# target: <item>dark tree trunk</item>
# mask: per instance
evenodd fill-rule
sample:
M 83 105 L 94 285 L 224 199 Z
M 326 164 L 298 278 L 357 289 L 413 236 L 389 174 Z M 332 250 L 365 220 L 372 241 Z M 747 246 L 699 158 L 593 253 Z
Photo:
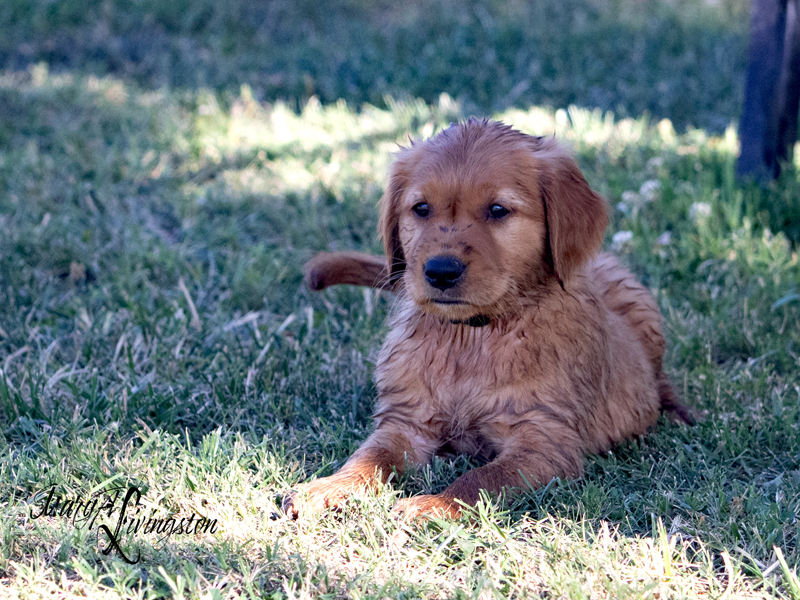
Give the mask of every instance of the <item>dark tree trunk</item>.
M 798 108 L 800 104 L 800 17 L 799 13 L 800 3 L 796 0 L 790 0 L 787 4 L 786 33 L 784 45 L 784 54 L 782 66 L 780 88 L 781 96 L 779 104 L 780 108 L 778 151 L 778 158 L 783 161 L 792 160 L 794 145 L 797 139 L 798 127 Z
M 798 16 L 798 0 L 753 0 L 751 17 L 749 58 L 743 112 L 739 128 L 741 151 L 737 167 L 739 178 L 754 178 L 761 182 L 778 177 L 781 162 L 792 159 L 793 146 L 797 138 L 798 112 L 800 105 L 800 20 Z

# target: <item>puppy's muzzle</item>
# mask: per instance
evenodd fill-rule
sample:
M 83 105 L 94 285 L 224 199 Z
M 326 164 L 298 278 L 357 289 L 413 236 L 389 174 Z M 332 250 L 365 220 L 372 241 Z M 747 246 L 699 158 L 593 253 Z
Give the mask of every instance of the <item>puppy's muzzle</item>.
M 450 288 L 454 286 L 461 280 L 466 269 L 466 265 L 456 258 L 451 256 L 436 256 L 427 260 L 424 266 L 424 275 L 427 282 L 433 287 L 442 291 Z

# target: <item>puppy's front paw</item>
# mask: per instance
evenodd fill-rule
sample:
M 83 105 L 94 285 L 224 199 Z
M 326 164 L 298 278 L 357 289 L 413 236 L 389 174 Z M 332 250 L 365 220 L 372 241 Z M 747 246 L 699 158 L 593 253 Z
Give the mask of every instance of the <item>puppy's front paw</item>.
M 298 488 L 289 492 L 283 499 L 282 506 L 284 513 L 292 519 L 296 519 L 302 514 L 307 516 L 317 512 L 325 507 L 324 498 L 315 495 L 311 495 L 305 490 L 306 486 L 298 486 Z
M 300 485 L 283 499 L 282 507 L 284 512 L 293 519 L 297 519 L 300 515 L 307 516 L 328 508 L 338 508 L 342 506 L 352 491 L 352 486 L 336 477 L 331 476 Z
M 434 516 L 442 516 L 453 519 L 458 518 L 461 513 L 461 506 L 454 498 L 440 495 L 423 495 L 399 500 L 393 509 L 395 513 L 402 515 L 411 519 L 423 519 Z

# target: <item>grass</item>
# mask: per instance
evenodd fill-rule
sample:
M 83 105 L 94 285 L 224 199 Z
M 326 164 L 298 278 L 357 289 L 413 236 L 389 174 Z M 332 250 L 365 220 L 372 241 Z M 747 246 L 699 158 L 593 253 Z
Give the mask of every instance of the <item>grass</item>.
M 259 101 L 281 99 L 298 109 L 313 95 L 326 104 L 343 98 L 356 107 L 365 102 L 386 108 L 384 97 L 421 98 L 434 104 L 443 91 L 458 99 L 468 112 L 488 112 L 532 104 L 596 106 L 627 117 L 650 113 L 655 119 L 670 118 L 681 132 L 689 124 L 721 132 L 740 111 L 746 59 L 749 4 L 742 0 L 699 1 L 551 0 L 536 2 L 488 0 L 413 0 L 399 4 L 382 0 L 285 1 L 135 0 L 5 0 L 1 5 L 0 62 L 19 71 L 42 60 L 59 70 L 79 69 L 100 75 L 113 74 L 151 89 L 166 86 L 190 89 L 205 87 L 223 93 L 248 83 Z
M 554 133 L 572 144 L 587 178 L 615 207 L 606 242 L 657 294 L 669 340 L 667 368 L 682 396 L 704 416 L 694 428 L 662 422 L 651 434 L 588 460 L 584 479 L 547 486 L 504 503 L 490 497 L 458 522 L 405 523 L 389 513 L 396 497 L 439 490 L 473 464 L 465 458 L 441 459 L 374 493 L 358 495 L 343 512 L 292 523 L 276 513 L 282 493 L 297 482 L 334 471 L 368 434 L 375 392 L 370 379 L 391 298 L 347 287 L 313 295 L 301 285 L 301 265 L 318 250 L 355 249 L 377 252 L 376 207 L 392 151 L 410 135 L 427 135 L 476 109 L 477 101 L 418 91 L 424 100 L 381 98 L 380 107 L 354 104 L 379 88 L 359 84 L 348 103 L 295 97 L 239 85 L 250 71 L 240 66 L 207 88 L 138 70 L 148 57 L 119 72 L 88 59 L 80 42 L 64 61 L 7 69 L 0 79 L 0 554 L 0 596 L 179 597 L 430 597 L 799 598 L 800 525 L 800 277 L 796 247 L 799 178 L 792 168 L 768 190 L 738 186 L 733 177 L 737 140 L 733 129 L 691 129 L 652 117 L 622 118 L 596 109 L 531 107 L 524 98 L 503 107 L 501 88 L 486 91 L 495 115 L 534 135 Z M 172 3 L 89 4 L 87 11 L 68 12 L 72 3 L 6 3 L 0 10 L 18 10 L 3 43 L 36 58 L 56 31 L 75 39 L 100 18 L 122 27 L 140 11 L 164 11 L 154 30 L 177 47 L 221 40 L 215 6 L 205 28 L 187 25 L 193 12 Z M 59 515 L 34 518 L 53 485 L 59 495 L 80 500 L 136 486 L 143 492 L 143 511 L 218 519 L 217 533 L 122 535 L 122 548 L 141 562 L 131 566 L 109 547 L 107 534 Z M 208 59 L 215 66 L 250 64 L 248 50 L 236 46 Z M 735 117 L 729 98 L 708 113 Z M 720 70 L 710 87 L 736 84 Z M 295 40 L 289 56 L 312 51 Z M 114 530 L 116 516 L 97 518 Z M 641 32 L 666 26 L 657 19 Z M 700 102 L 687 91 L 686 107 Z M 388 28 L 407 26 L 393 16 Z M 186 20 L 170 26 L 169 14 Z

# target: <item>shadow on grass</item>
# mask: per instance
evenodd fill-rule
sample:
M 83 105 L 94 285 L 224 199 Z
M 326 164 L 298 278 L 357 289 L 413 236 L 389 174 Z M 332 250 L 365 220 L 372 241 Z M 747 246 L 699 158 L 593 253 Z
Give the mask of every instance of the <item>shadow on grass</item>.
M 43 60 L 53 68 L 114 75 L 151 90 L 166 86 L 176 89 L 210 88 L 226 95 L 249 83 L 259 100 L 285 99 L 298 109 L 314 94 L 327 104 L 343 98 L 355 106 L 368 103 L 384 107 L 384 96 L 417 97 L 433 103 L 443 91 L 462 101 L 467 111 L 483 113 L 539 103 L 560 107 L 574 104 L 616 111 L 623 116 L 644 114 L 671 118 L 681 130 L 690 124 L 721 132 L 739 112 L 746 53 L 747 4 L 732 1 L 714 9 L 701 2 L 670 3 L 617 1 L 601 4 L 587 0 L 572 2 L 501 3 L 493 0 L 410 2 L 401 8 L 390 3 L 341 0 L 321 6 L 311 1 L 261 4 L 240 0 L 220 5 L 209 0 L 135 3 L 64 0 L 55 5 L 44 0 L 7 0 L 0 12 L 6 25 L 0 37 L 0 64 L 17 71 Z

